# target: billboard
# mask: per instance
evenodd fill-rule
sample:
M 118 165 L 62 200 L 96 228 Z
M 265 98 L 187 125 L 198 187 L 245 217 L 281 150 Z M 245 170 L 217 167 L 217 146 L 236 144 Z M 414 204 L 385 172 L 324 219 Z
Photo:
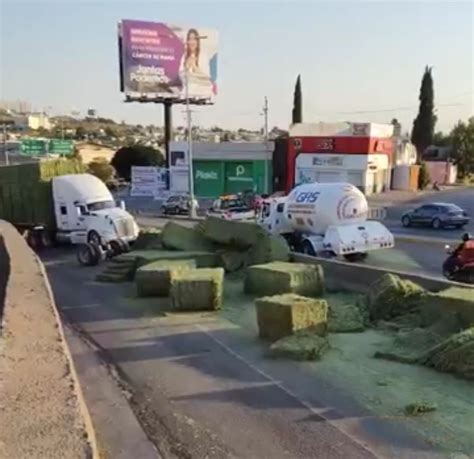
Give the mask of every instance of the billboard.
M 121 89 L 126 95 L 129 100 L 139 100 L 144 98 L 155 101 L 171 100 L 175 102 L 181 102 L 185 100 L 187 91 L 191 103 L 212 103 L 217 93 L 217 46 L 218 40 L 217 31 L 211 29 L 193 28 L 186 28 L 162 23 L 132 20 L 123 20 L 119 25 L 119 42 Z

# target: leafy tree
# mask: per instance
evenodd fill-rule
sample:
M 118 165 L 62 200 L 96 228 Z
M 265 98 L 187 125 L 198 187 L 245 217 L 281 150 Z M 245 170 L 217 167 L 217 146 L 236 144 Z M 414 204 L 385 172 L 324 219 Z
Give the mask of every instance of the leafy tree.
M 293 124 L 297 123 L 301 123 L 303 121 L 302 108 L 302 97 L 301 80 L 300 75 L 298 75 L 295 86 L 294 91 L 293 101 L 292 120 Z
M 164 156 L 160 151 L 152 147 L 141 145 L 130 145 L 121 148 L 116 152 L 111 162 L 112 165 L 115 169 L 120 177 L 129 181 L 131 176 L 131 166 L 162 166 L 164 163 Z
M 474 174 L 474 117 L 470 117 L 467 123 L 465 123 L 460 121 L 451 132 L 454 160 L 458 167 L 458 172 L 460 177 L 463 178 L 470 174 Z
M 436 115 L 434 113 L 434 94 L 432 73 L 432 68 L 427 66 L 426 65 L 421 85 L 419 97 L 420 104 L 419 107 L 419 112 L 414 121 L 411 137 L 411 141 L 416 146 L 419 161 L 424 150 L 433 143 L 434 130 L 437 119 Z
M 433 145 L 442 147 L 446 147 L 452 145 L 452 140 L 451 135 L 445 135 L 443 132 L 439 131 L 434 134 L 433 139 Z
M 418 188 L 421 189 L 425 189 L 428 185 L 430 183 L 430 179 L 429 172 L 428 170 L 425 162 L 421 162 L 420 167 L 418 179 Z
M 115 170 L 113 166 L 108 162 L 106 158 L 99 157 L 93 159 L 88 166 L 88 172 L 93 175 L 94 175 L 100 179 L 105 183 L 107 183 L 112 180 L 115 174 Z
M 83 139 L 86 135 L 87 134 L 85 128 L 82 126 L 78 126 L 76 129 L 75 135 L 76 139 Z

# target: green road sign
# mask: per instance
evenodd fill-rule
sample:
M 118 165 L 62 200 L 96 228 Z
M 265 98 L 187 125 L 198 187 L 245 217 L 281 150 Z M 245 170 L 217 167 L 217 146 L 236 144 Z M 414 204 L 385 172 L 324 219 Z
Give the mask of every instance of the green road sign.
M 73 141 L 71 140 L 53 139 L 50 141 L 49 148 L 49 153 L 55 154 L 66 155 L 70 155 L 73 153 L 74 149 Z
M 40 139 L 21 139 L 21 151 L 23 154 L 35 156 L 33 155 L 42 155 L 47 153 L 48 149 L 48 144 L 46 140 Z

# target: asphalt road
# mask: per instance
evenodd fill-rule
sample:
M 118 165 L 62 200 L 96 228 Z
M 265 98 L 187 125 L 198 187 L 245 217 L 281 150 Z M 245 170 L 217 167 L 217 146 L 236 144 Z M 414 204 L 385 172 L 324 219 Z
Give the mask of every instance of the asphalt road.
M 464 188 L 445 190 L 415 198 L 409 202 L 387 206 L 387 217 L 385 223 L 394 233 L 405 234 L 409 234 L 432 237 L 436 237 L 460 240 L 463 233 L 468 232 L 474 234 L 474 187 Z M 404 212 L 419 205 L 434 202 L 443 202 L 456 204 L 467 212 L 471 219 L 470 223 L 464 229 L 449 229 L 435 230 L 431 228 L 423 227 L 404 228 L 401 224 L 401 218 Z
M 197 458 L 231 457 L 254 458 L 368 458 L 375 457 L 426 458 L 439 457 L 430 445 L 410 432 L 405 418 L 379 418 L 355 402 L 348 394 L 296 362 L 278 361 L 265 358 L 263 345 L 252 334 L 215 315 L 180 314 L 166 315 L 159 298 L 145 304 L 134 298 L 133 286 L 127 284 L 109 285 L 95 283 L 93 279 L 100 268 L 79 268 L 71 250 L 55 249 L 43 257 L 57 304 L 67 319 L 80 328 L 102 349 L 102 355 L 117 367 L 131 394 L 130 401 L 143 426 L 164 457 Z

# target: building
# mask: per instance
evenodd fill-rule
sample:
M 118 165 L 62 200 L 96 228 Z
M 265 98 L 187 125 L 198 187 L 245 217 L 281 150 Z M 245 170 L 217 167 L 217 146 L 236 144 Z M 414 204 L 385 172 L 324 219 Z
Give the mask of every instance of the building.
M 193 163 L 194 193 L 200 198 L 214 198 L 224 194 L 232 194 L 247 190 L 252 190 L 258 193 L 270 192 L 272 184 L 271 169 L 274 142 L 233 142 L 211 143 L 193 143 Z M 188 187 L 187 162 L 187 142 L 170 142 L 170 179 L 172 188 L 181 191 L 187 191 Z
M 273 161 L 274 189 L 288 192 L 297 184 L 313 182 L 350 182 L 367 195 L 380 192 L 390 187 L 393 143 L 392 142 L 393 126 L 384 124 L 343 122 L 339 123 L 324 123 L 298 123 L 291 126 L 289 132 L 289 138 L 278 140 Z
M 50 130 L 52 126 L 49 118 L 48 115 L 42 112 L 37 112 L 39 113 L 32 113 L 28 115 L 28 127 L 34 130 L 37 130 L 41 128 L 48 130 Z

